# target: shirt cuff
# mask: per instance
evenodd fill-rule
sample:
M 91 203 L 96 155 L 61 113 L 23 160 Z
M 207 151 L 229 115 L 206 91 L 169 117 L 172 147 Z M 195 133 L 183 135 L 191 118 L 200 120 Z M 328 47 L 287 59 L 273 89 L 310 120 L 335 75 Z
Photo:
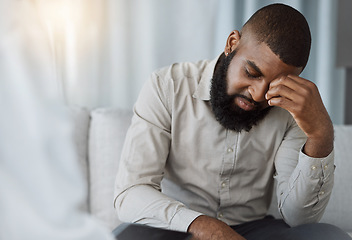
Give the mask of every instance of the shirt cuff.
M 184 207 L 180 209 L 179 210 L 174 216 L 171 221 L 170 228 L 172 230 L 178 231 L 187 232 L 189 225 L 199 216 L 204 214 L 188 209 L 185 207 Z
M 301 151 L 300 151 L 298 164 L 297 166 L 304 175 L 307 176 L 314 178 L 327 178 L 333 173 L 335 168 L 334 163 L 334 149 L 327 157 L 321 158 L 313 158 L 303 153 L 302 149 L 304 148 L 302 147 Z

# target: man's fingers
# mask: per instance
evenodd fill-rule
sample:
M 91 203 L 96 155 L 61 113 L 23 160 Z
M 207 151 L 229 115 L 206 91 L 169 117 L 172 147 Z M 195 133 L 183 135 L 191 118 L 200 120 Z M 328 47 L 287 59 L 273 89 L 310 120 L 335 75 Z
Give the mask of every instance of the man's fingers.
M 317 89 L 316 85 L 310 81 L 293 75 L 284 76 L 271 82 L 267 93 L 265 97 L 269 100 L 276 97 L 283 97 L 293 101 L 297 104 L 304 104 L 304 99 L 308 99 L 312 97 L 312 95 Z
M 278 85 L 274 87 L 271 87 L 266 94 L 266 99 L 269 100 L 273 98 L 283 97 L 289 99 L 289 100 L 293 100 L 294 99 L 294 95 L 296 95 L 296 91 L 284 85 Z
M 303 78 L 302 78 L 299 76 L 294 75 L 290 74 L 291 75 L 284 75 L 276 79 L 269 84 L 272 86 L 273 86 L 281 84 L 287 85 L 292 87 L 293 89 L 294 87 L 295 86 L 300 86 L 308 84 L 306 83 L 311 81 L 308 80 Z
M 283 108 L 291 112 L 293 108 L 295 105 L 293 101 L 284 97 L 275 97 L 268 100 L 268 104 L 271 106 L 275 106 Z
M 308 81 L 300 78 L 292 75 L 288 75 L 290 76 L 281 76 L 280 78 L 276 79 L 270 83 L 269 89 L 274 88 L 280 86 L 285 86 L 292 89 L 292 90 L 296 90 L 296 91 L 301 88 L 304 87 L 304 81 Z

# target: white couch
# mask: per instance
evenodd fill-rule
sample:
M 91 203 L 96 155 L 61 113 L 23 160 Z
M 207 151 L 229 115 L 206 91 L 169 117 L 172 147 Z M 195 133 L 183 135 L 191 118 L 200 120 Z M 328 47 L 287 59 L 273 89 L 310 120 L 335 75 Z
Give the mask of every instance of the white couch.
M 101 108 L 90 111 L 80 108 L 72 108 L 72 113 L 75 129 L 73 138 L 75 147 L 77 150 L 77 159 L 81 164 L 83 174 L 87 180 L 89 191 L 86 202 L 82 208 L 89 212 L 101 221 L 111 230 L 121 223 L 116 217 L 113 206 L 113 187 L 118 166 L 119 159 L 126 132 L 129 126 L 131 119 L 133 113 L 129 110 L 125 110 L 109 108 Z M 331 223 L 352 234 L 352 126 L 335 126 L 335 186 L 331 198 L 321 222 Z M 276 200 L 274 196 L 272 205 L 269 212 L 277 217 Z

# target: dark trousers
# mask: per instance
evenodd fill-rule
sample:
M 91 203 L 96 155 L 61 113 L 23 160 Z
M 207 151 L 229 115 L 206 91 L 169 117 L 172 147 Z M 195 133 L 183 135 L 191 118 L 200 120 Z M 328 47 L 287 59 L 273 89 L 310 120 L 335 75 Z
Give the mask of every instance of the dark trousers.
M 308 224 L 302 225 L 295 227 L 289 227 L 283 220 L 279 219 L 275 219 L 270 216 L 268 216 L 263 219 L 250 222 L 234 226 L 231 227 L 238 233 L 248 240 L 351 240 L 352 238 L 346 233 L 340 229 L 334 226 L 329 224 L 319 223 Z

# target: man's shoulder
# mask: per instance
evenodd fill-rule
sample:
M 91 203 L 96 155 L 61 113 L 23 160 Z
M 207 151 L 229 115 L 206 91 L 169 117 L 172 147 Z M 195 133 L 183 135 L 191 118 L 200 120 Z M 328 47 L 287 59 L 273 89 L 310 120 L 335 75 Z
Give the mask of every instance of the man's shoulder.
M 191 62 L 180 62 L 174 63 L 168 66 L 160 68 L 154 71 L 153 74 L 160 78 L 175 81 L 186 78 L 196 78 L 198 79 L 204 72 L 207 67 L 211 61 L 209 60 L 199 60 L 201 61 Z
M 291 114 L 286 110 L 282 108 L 278 107 L 272 107 L 268 114 L 256 125 L 247 133 L 243 134 L 249 136 L 254 139 L 263 139 L 263 136 L 265 136 L 266 142 L 270 137 L 275 137 L 275 139 L 283 139 L 287 132 L 291 129 L 295 128 L 297 124 L 295 122 Z
M 273 118 L 278 119 L 280 121 L 285 120 L 292 119 L 292 117 L 290 113 L 286 110 L 282 108 L 278 107 L 272 107 L 272 108 L 269 115 L 270 116 Z
M 258 124 L 261 128 L 275 130 L 284 130 L 290 127 L 295 122 L 291 114 L 286 110 L 282 108 L 278 107 L 272 107 L 267 116 Z

